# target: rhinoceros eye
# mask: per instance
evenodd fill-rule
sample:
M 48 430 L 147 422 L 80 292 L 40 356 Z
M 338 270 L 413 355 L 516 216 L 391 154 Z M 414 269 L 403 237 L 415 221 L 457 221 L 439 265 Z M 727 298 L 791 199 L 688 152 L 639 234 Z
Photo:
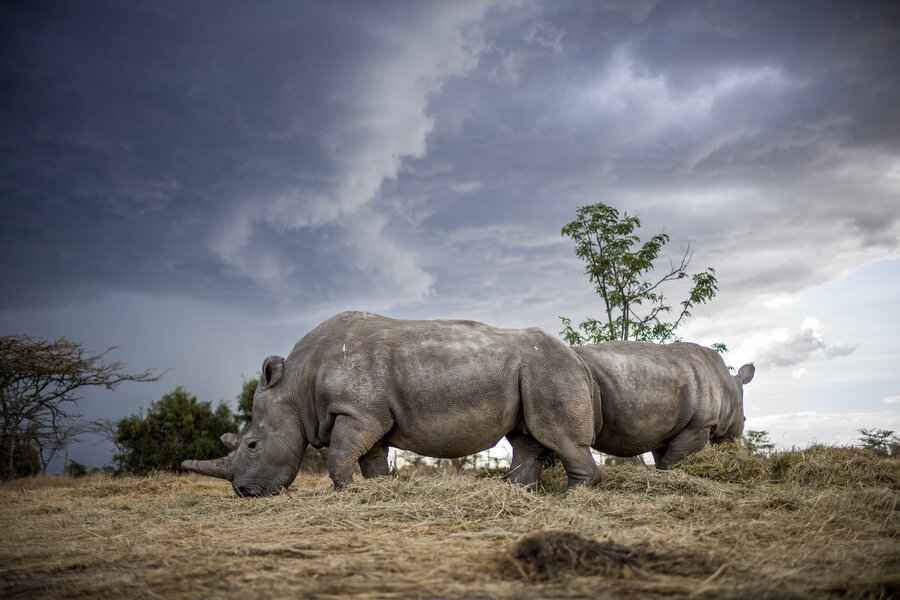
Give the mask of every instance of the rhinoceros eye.
M 247 445 L 249 449 L 256 449 L 258 445 L 258 441 L 254 440 L 253 441 L 249 441 Z

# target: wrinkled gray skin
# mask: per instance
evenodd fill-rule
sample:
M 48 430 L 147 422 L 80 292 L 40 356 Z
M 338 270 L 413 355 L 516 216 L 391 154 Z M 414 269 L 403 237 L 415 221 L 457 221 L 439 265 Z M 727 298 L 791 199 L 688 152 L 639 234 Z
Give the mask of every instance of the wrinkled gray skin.
M 431 457 L 454 458 L 485 450 L 506 436 L 515 449 L 510 480 L 533 489 L 549 450 L 560 455 L 571 486 L 598 483 L 600 475 L 589 449 L 595 432 L 603 426 L 593 400 L 593 383 L 587 368 L 568 346 L 539 329 L 500 329 L 470 321 L 403 321 L 361 312 L 346 312 L 329 319 L 300 340 L 286 359 L 275 356 L 264 361 L 260 383 L 254 396 L 252 424 L 245 435 L 224 434 L 221 441 L 235 452 L 219 460 L 182 462 L 185 469 L 230 480 L 239 496 L 266 496 L 289 486 L 298 472 L 307 444 L 329 448 L 327 468 L 337 491 L 350 482 L 357 462 L 366 479 L 388 473 L 387 450 L 389 445 Z
M 603 405 L 595 405 L 595 410 L 602 413 L 602 425 L 592 446 L 599 451 L 617 456 L 628 457 L 651 451 L 658 469 L 667 469 L 686 456 L 700 450 L 709 442 L 717 443 L 740 438 L 744 427 L 743 400 L 743 385 L 750 382 L 755 371 L 752 364 L 742 366 L 737 375 L 731 376 L 719 354 L 708 348 L 689 343 L 659 344 L 635 342 L 609 342 L 573 348 L 589 367 Z

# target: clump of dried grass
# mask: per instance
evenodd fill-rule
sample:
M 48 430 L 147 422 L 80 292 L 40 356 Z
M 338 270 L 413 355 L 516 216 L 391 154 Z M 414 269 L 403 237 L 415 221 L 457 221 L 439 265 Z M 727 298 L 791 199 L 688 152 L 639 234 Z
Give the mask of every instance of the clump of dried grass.
M 768 470 L 762 459 L 751 455 L 738 443 L 725 443 L 717 445 L 708 445 L 697 453 L 688 456 L 677 463 L 676 468 L 688 474 L 716 481 L 730 483 L 754 483 L 769 480 Z
M 527 536 L 515 543 L 510 552 L 511 560 L 523 578 L 534 581 L 581 576 L 630 577 L 644 564 L 644 553 L 640 550 L 612 542 L 599 542 L 568 531 L 542 531 Z
M 552 494 L 562 494 L 566 490 L 568 482 L 568 476 L 561 462 L 558 458 L 554 458 L 542 471 L 538 485 L 538 490 L 543 493 Z
M 803 450 L 797 449 L 776 454 L 771 460 L 771 477 L 773 481 L 793 486 L 818 487 L 850 486 L 857 487 L 884 486 L 894 490 L 900 490 L 900 459 L 880 457 L 869 451 L 858 449 L 815 445 Z

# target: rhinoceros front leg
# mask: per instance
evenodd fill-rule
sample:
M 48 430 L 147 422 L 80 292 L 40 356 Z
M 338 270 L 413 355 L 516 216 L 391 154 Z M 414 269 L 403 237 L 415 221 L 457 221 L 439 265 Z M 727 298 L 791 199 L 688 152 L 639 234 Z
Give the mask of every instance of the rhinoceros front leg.
M 362 456 L 358 461 L 363 477 L 367 479 L 376 477 L 385 476 L 389 474 L 388 455 L 388 446 L 378 442 L 374 447 Z
M 534 491 L 540 478 L 541 472 L 548 459 L 552 456 L 552 451 L 541 444 L 531 436 L 521 432 L 511 432 L 505 436 L 512 447 L 513 451 L 509 475 L 509 482 L 524 486 L 529 491 Z
M 657 459 L 658 450 L 653 452 L 657 468 L 661 470 L 667 470 L 677 463 L 681 459 L 700 450 L 709 442 L 710 436 L 710 428 L 697 429 L 686 428 L 670 440 L 667 445 L 664 452 L 661 452 L 661 457 Z
M 379 453 L 370 454 L 386 432 L 376 423 L 363 421 L 347 415 L 338 415 L 335 419 L 331 434 L 328 456 L 328 467 L 329 475 L 333 482 L 335 491 L 339 491 L 346 485 L 352 483 L 354 470 L 357 463 L 365 455 L 366 468 L 371 474 L 377 469 L 372 465 Z M 384 462 L 385 473 L 387 467 L 386 452 L 385 447 Z

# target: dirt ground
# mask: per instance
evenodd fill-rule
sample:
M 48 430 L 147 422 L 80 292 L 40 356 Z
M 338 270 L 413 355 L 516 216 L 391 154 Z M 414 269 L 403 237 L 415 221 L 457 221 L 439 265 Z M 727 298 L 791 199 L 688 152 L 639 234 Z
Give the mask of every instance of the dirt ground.
M 337 494 L 326 477 L 300 476 L 286 494 L 270 498 L 235 498 L 228 482 L 193 475 L 45 477 L 11 481 L 0 485 L 0 598 L 596 598 L 900 598 L 900 459 L 882 459 L 858 450 L 815 448 L 762 461 L 731 451 L 707 449 L 670 473 L 628 466 L 603 468 L 604 480 L 598 487 L 561 494 L 563 475 L 559 468 L 547 470 L 539 493 L 528 493 L 492 476 L 399 474 L 358 483 Z

